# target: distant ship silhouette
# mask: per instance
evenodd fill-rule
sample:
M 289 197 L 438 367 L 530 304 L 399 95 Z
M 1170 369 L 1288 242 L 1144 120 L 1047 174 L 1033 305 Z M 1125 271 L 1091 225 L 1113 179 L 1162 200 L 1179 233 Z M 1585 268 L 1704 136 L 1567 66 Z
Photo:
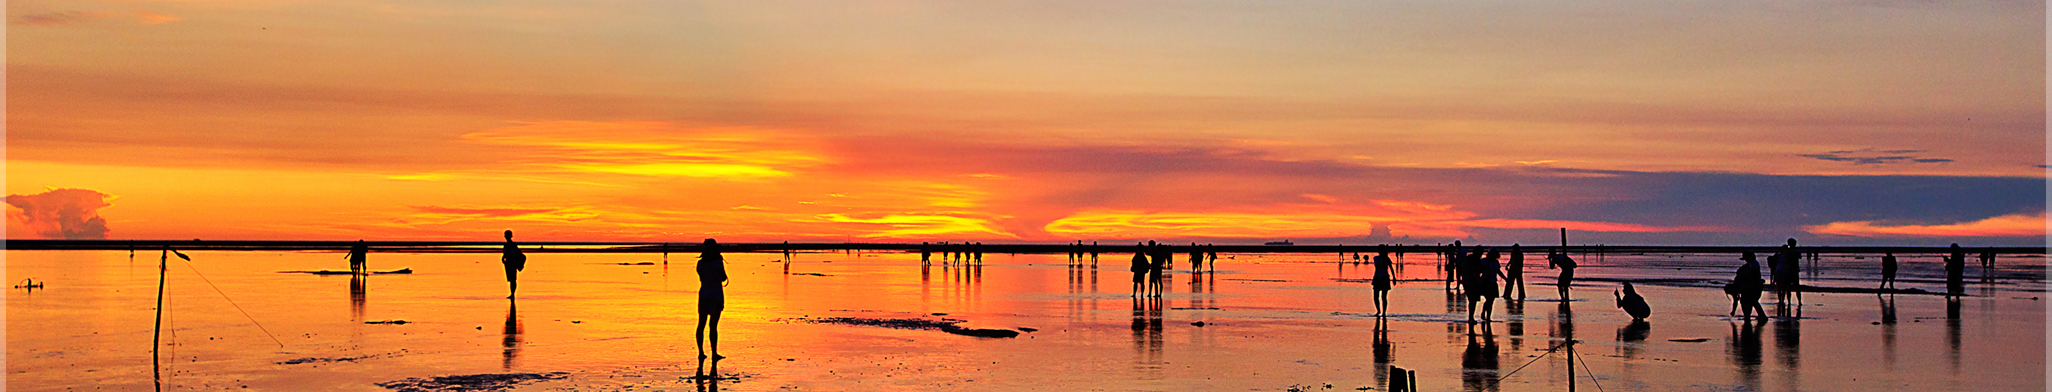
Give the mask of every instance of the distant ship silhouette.
M 1291 241 L 1287 240 L 1279 241 L 1269 242 L 1265 243 L 1264 245 L 1275 246 L 1288 246 L 1295 245 Z

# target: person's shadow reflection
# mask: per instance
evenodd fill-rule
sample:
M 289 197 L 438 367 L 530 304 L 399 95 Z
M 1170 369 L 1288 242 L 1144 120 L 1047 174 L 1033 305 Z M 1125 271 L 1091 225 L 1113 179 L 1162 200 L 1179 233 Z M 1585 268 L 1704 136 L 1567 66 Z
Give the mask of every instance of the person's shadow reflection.
M 719 384 L 721 377 L 718 371 L 719 362 L 722 358 L 710 358 L 712 359 L 701 358 L 699 360 L 698 375 L 692 378 L 694 379 L 697 391 L 703 392 L 716 391 L 720 390 Z
M 1627 359 L 1633 359 L 1650 334 L 1650 323 L 1643 320 L 1635 320 L 1617 330 L 1617 338 L 1620 343 L 1621 356 Z
M 1375 364 L 1374 368 L 1375 385 L 1389 385 L 1389 364 L 1393 363 L 1396 350 L 1388 336 L 1389 331 L 1387 318 L 1383 316 L 1376 317 L 1373 335 L 1372 351 Z
M 367 298 L 367 277 L 359 274 L 352 274 L 349 287 L 350 293 L 351 309 L 354 321 L 359 323 L 364 321 Z
M 502 344 L 503 350 L 502 370 L 511 370 L 514 360 L 518 357 L 521 350 L 523 326 L 518 316 L 516 302 L 509 301 L 509 306 L 504 323 Z
M 1461 358 L 1463 367 L 1462 379 L 1466 391 L 1498 391 L 1499 350 L 1490 325 L 1485 323 L 1481 327 L 1481 334 L 1468 334 L 1466 346 Z
M 1896 367 L 1896 358 L 1897 354 L 1896 343 L 1897 332 L 1896 328 L 1897 318 L 1893 294 L 1883 295 L 1877 294 L 1877 299 L 1880 303 L 1881 312 L 1882 341 L 1884 352 L 1884 359 L 1889 371 L 1894 371 Z
M 1760 390 L 1760 366 L 1762 362 L 1762 343 L 1761 336 L 1767 321 L 1750 318 L 1743 318 L 1740 324 L 1731 324 L 1731 336 L 1727 348 L 1727 354 L 1736 367 L 1739 382 L 1749 390 Z
M 1946 301 L 1947 313 L 1946 328 L 1948 355 L 1952 373 L 1956 375 L 1960 373 L 1961 361 L 1961 300 L 1956 297 L 1948 297 Z

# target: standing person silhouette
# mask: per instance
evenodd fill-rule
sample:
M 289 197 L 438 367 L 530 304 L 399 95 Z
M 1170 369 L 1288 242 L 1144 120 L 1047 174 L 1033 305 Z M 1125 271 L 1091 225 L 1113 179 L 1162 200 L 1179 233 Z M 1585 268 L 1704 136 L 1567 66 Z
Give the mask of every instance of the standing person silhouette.
M 1521 248 L 1519 244 L 1514 243 L 1510 249 L 1510 256 L 1509 261 L 1504 270 L 1505 282 L 1505 286 L 1501 293 L 1504 298 L 1509 299 L 1514 289 L 1516 292 L 1516 298 L 1521 300 L 1525 298 L 1524 286 L 1524 280 L 1522 276 L 1523 263 L 1524 259 Z
M 1966 256 L 1963 251 L 1956 242 L 1951 245 L 1951 255 L 1945 259 L 1945 266 L 1947 277 L 1947 296 L 1955 297 L 1960 296 L 1963 292 L 1963 276 Z
M 1890 252 L 1886 252 L 1881 260 L 1882 264 L 1881 268 L 1882 276 L 1881 285 L 1876 289 L 1887 288 L 1892 288 L 1895 282 L 1898 269 L 1898 265 L 1897 258 Z
M 728 277 L 718 243 L 709 237 L 704 243 L 700 259 L 695 268 L 700 280 L 697 332 L 696 336 L 700 359 L 706 359 L 707 331 L 708 323 L 711 327 L 710 341 L 712 349 L 712 357 L 715 361 L 726 358 L 719 354 L 717 349 L 719 320 L 724 309 L 725 299 L 724 288 L 728 281 Z
M 1781 253 L 1776 256 L 1779 265 L 1774 272 L 1779 301 L 1785 305 L 1789 297 L 1793 296 L 1798 307 L 1802 304 L 1800 277 L 1801 265 L 1803 258 L 1802 254 L 1797 246 L 1797 239 L 1789 238 Z
M 1133 275 L 1132 277 L 1133 287 L 1133 296 L 1138 298 L 1147 286 L 1143 285 L 1151 265 L 1148 262 L 1147 253 L 1148 251 L 1144 244 L 1136 243 L 1134 255 L 1131 260 L 1130 271 Z
M 1173 256 L 1164 244 L 1156 244 L 1150 241 L 1150 245 L 1153 249 L 1152 261 L 1148 276 L 1148 283 L 1150 295 L 1154 297 L 1160 297 L 1164 290 L 1163 280 L 1165 269 L 1169 268 L 1169 264 Z
M 1577 266 L 1576 262 L 1563 251 L 1556 252 L 1551 250 L 1548 257 L 1549 259 L 1549 269 L 1559 268 L 1561 271 L 1557 278 L 1558 292 L 1563 303 L 1569 299 L 1570 289 L 1574 274 L 1574 270 Z
M 524 268 L 527 258 L 512 239 L 513 233 L 510 229 L 504 232 L 505 243 L 502 252 L 502 262 L 509 285 L 509 294 L 506 299 L 515 299 L 518 275 Z
M 1378 246 L 1378 255 L 1373 258 L 1374 267 L 1373 284 L 1374 291 L 1373 300 L 1378 315 L 1385 314 L 1388 303 L 1387 295 L 1392 288 L 1393 278 L 1392 263 L 1385 246 Z
M 1756 311 L 1763 318 L 1767 316 L 1759 302 L 1765 282 L 1761 276 L 1760 267 L 1754 252 L 1744 252 L 1740 259 L 1746 262 L 1738 269 L 1732 282 L 1734 295 L 1739 302 L 1739 308 L 1749 320 Z
M 1499 295 L 1496 284 L 1500 275 L 1500 253 L 1493 249 L 1488 249 L 1486 253 L 1481 249 L 1476 249 L 1461 268 L 1467 275 L 1463 285 L 1469 299 L 1470 323 L 1474 323 L 1474 314 L 1477 309 L 1474 305 L 1479 301 L 1483 303 L 1479 309 L 1482 316 L 1481 320 L 1486 323 L 1492 319 L 1494 301 Z
M 350 249 L 347 256 L 349 260 L 350 269 L 353 274 L 366 275 L 370 273 L 367 266 L 367 256 L 368 250 L 367 246 L 363 240 L 358 240 Z

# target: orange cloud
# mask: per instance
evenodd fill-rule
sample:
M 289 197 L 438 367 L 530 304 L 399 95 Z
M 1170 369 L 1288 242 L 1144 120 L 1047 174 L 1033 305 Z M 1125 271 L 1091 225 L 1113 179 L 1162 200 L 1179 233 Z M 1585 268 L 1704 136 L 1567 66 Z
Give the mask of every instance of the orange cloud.
M 526 168 L 573 173 L 600 173 L 658 177 L 689 177 L 739 179 L 791 176 L 796 171 L 832 162 L 828 158 L 772 131 L 742 128 L 681 128 L 665 122 L 641 121 L 615 122 L 585 121 L 546 121 L 465 134 L 460 139 L 475 143 L 533 149 L 523 163 Z
M 136 23 L 144 25 L 152 25 L 168 23 L 182 20 L 181 17 L 164 13 L 144 10 L 126 14 L 94 11 L 65 11 L 34 13 L 25 14 L 14 19 L 11 24 L 26 26 L 51 26 L 81 23 L 96 20 L 119 19 L 133 19 Z
M 874 218 L 861 218 L 840 214 L 822 214 L 815 217 L 819 222 L 848 223 L 867 225 L 879 225 L 891 228 L 884 230 L 875 230 L 859 236 L 865 238 L 886 238 L 909 239 L 949 236 L 956 237 L 990 235 L 1008 238 L 1018 238 L 1018 236 L 1005 231 L 987 219 L 942 215 L 892 214 Z
M 1805 226 L 1804 230 L 1811 233 L 1865 237 L 1901 237 L 1922 236 L 1945 237 L 1980 237 L 2011 236 L 2022 237 L 2035 236 L 2042 237 L 2046 235 L 2047 216 L 2043 211 L 2034 215 L 2026 214 L 2003 215 L 1970 222 L 1935 225 L 1886 225 L 1872 221 L 1835 222 L 1822 225 Z
M 98 215 L 97 210 L 109 206 L 113 196 L 89 189 L 53 189 L 45 192 L 31 195 L 10 195 L 5 198 L 6 203 L 18 209 L 9 211 L 9 218 L 25 225 L 39 236 L 55 239 L 105 239 L 109 230 L 104 219 Z

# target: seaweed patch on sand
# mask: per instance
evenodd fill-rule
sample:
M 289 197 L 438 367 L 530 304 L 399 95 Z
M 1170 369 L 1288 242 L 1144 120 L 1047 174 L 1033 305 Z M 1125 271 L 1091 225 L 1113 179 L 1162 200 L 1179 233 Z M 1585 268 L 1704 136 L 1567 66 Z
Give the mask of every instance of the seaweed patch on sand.
M 322 358 L 308 357 L 276 362 L 275 363 L 281 365 L 294 365 L 310 363 L 337 362 L 354 362 L 359 360 L 379 358 L 395 356 L 406 351 L 402 349 L 401 352 L 388 353 L 351 357 L 342 357 Z
M 996 338 L 1012 338 L 1020 335 L 1019 331 L 1004 329 L 985 329 L 967 328 L 956 325 L 966 320 L 943 319 L 938 320 L 899 318 L 822 317 L 820 318 L 800 318 L 787 320 L 814 323 L 865 326 L 911 330 L 937 330 L 953 334 L 969 336 Z
M 517 373 L 464 375 L 423 378 L 411 378 L 403 380 L 377 383 L 375 385 L 393 390 L 407 392 L 469 392 L 502 391 L 524 384 L 538 381 L 564 379 L 568 377 L 568 372 L 552 372 L 550 373 Z

